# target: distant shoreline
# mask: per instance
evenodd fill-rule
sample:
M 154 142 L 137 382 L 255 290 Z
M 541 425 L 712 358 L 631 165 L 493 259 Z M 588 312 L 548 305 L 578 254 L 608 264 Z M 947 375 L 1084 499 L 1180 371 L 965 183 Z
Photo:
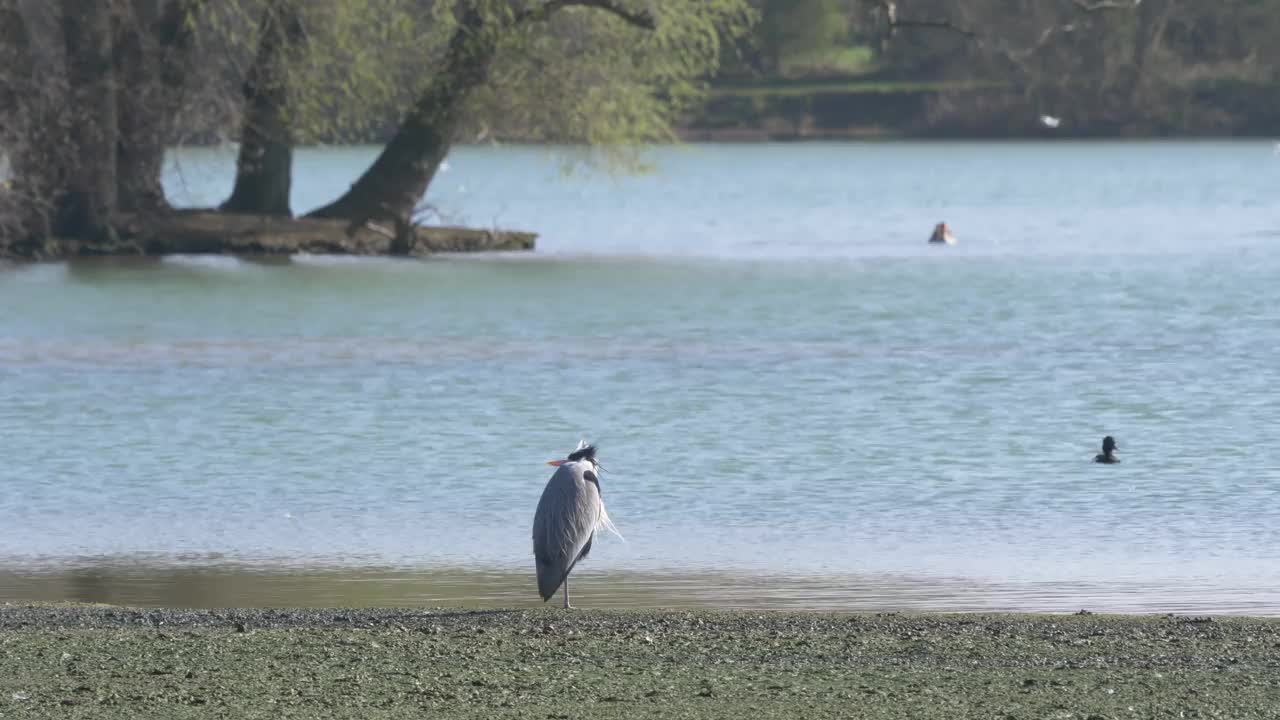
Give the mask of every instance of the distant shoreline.
M 1126 717 L 1131 716 L 1274 717 L 1280 702 L 1275 649 L 1280 643 L 1280 621 L 1234 618 L 1017 615 L 837 615 L 806 613 L 551 610 L 433 611 L 391 610 L 152 610 L 80 605 L 0 606 L 6 670 L 0 681 L 0 709 L 27 717 L 64 717 L 69 712 L 108 712 L 117 717 L 246 717 L 269 706 L 276 717 L 570 717 L 913 717 Z
M 646 147 L 678 147 L 691 144 L 732 145 L 828 143 L 899 143 L 908 144 L 965 143 L 1016 144 L 1025 143 L 1096 143 L 1103 144 L 1136 143 L 1188 144 L 1203 143 L 1246 143 L 1275 142 L 1275 135 L 1260 134 L 1254 135 L 1110 136 L 1048 132 L 1013 136 L 945 134 L 906 134 L 882 128 L 853 128 L 842 130 L 814 130 L 799 132 L 762 128 L 678 128 L 675 132 L 676 142 L 651 144 Z M 458 141 L 453 148 L 555 148 L 590 149 L 587 145 L 579 143 L 539 142 L 514 138 L 478 142 Z M 375 149 L 383 146 L 375 141 L 353 141 L 349 143 L 331 143 L 300 145 L 295 149 L 301 151 L 321 151 L 333 149 L 366 148 Z M 170 147 L 170 151 L 186 149 L 213 150 L 236 147 L 232 142 L 188 142 Z
M 750 127 L 746 128 L 681 128 L 675 133 L 682 143 L 737 144 L 827 142 L 909 142 L 913 143 L 944 142 L 1002 143 L 1069 142 L 1124 143 L 1163 142 L 1167 143 L 1226 142 L 1236 141 L 1245 142 L 1273 141 L 1276 135 L 1267 133 L 1249 134 L 1158 135 L 1133 136 L 1049 131 L 1019 134 L 907 133 L 879 127 L 856 127 L 844 129 L 810 129 L 795 131 Z M 513 145 L 530 144 L 517 141 L 510 141 Z

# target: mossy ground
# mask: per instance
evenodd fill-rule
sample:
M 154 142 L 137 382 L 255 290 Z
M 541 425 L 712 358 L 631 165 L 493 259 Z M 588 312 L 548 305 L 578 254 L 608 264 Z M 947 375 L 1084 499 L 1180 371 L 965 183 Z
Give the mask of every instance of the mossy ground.
M 277 610 L 191 611 L 48 605 L 0 607 L 0 717 L 312 718 L 317 717 L 406 718 L 835 718 L 1280 718 L 1280 622 L 1245 618 L 987 615 L 846 615 L 697 611 L 517 611 Z

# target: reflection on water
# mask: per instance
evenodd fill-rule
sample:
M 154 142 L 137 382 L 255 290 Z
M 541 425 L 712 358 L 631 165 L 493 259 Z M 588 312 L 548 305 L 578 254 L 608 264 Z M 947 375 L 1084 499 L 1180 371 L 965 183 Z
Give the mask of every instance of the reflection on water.
M 935 611 L 940 612 L 1074 612 L 1085 608 L 1094 612 L 1280 615 L 1280 607 L 1255 593 L 1143 584 L 1024 583 L 1020 584 L 978 583 L 967 580 L 916 579 L 892 576 L 760 576 L 706 573 L 579 572 L 571 578 L 575 606 L 599 609 L 652 608 L 689 609 L 804 610 L 843 612 Z M 177 566 L 134 564 L 121 560 L 46 571 L 0 570 L 0 599 L 9 602 L 86 602 L 138 607 L 224 608 L 243 607 L 425 607 L 524 608 L 541 606 L 532 572 L 490 572 L 455 569 L 438 570 L 277 568 L 227 565 Z

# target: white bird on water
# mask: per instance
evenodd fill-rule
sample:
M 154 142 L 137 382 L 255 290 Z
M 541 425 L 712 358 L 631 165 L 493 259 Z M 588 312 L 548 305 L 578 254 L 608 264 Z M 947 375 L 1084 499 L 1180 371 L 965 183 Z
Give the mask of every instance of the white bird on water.
M 621 537 L 608 518 L 601 495 L 595 447 L 581 440 L 578 446 L 565 460 L 548 461 L 558 468 L 545 486 L 535 514 L 532 536 L 539 592 L 544 602 L 550 599 L 563 584 L 564 590 L 564 608 L 571 608 L 567 579 L 576 564 L 587 556 L 592 546 L 596 530 L 604 528 Z
M 1055 129 L 1059 127 L 1061 122 L 1060 118 L 1048 115 L 1042 115 L 1040 118 L 1041 123 L 1046 127 L 1051 129 Z

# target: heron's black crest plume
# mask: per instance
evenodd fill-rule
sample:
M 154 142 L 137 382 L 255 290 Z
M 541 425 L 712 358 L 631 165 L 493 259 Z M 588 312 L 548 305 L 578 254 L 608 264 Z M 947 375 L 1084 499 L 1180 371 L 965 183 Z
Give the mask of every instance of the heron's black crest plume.
M 592 445 L 585 445 L 567 456 L 568 461 L 574 461 L 587 460 L 595 463 L 596 446 Z

